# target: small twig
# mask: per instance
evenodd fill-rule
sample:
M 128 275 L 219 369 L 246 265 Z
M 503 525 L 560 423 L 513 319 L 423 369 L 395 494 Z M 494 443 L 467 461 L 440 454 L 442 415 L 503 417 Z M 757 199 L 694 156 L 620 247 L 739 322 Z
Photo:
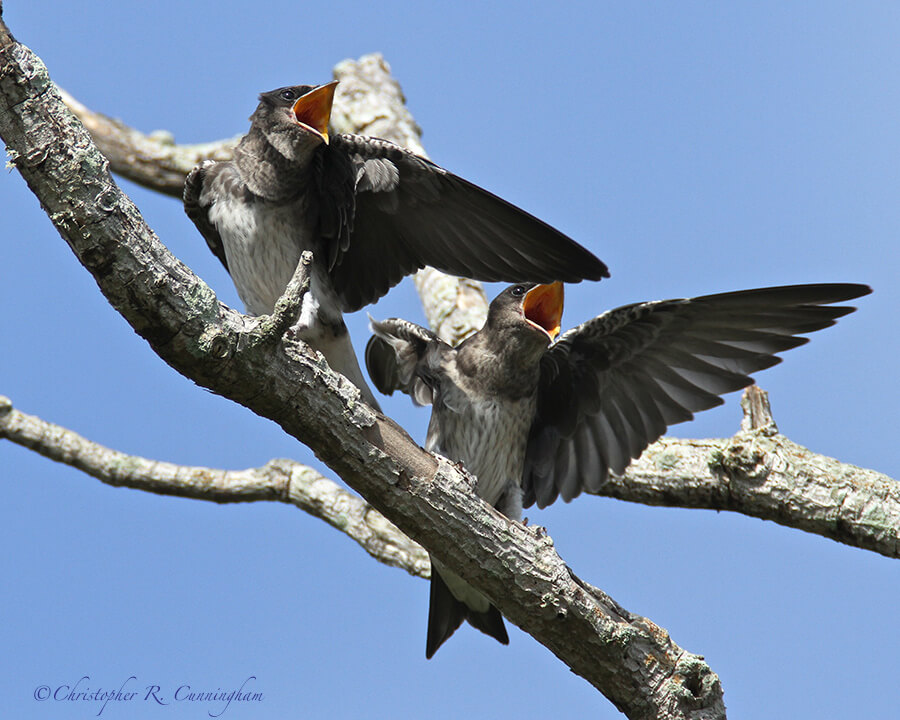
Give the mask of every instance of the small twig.
M 269 315 L 261 316 L 257 318 L 252 330 L 252 345 L 263 343 L 277 343 L 294 323 L 300 312 L 304 298 L 310 287 L 310 270 L 313 260 L 313 254 L 309 251 L 303 251 L 291 279 L 275 305 L 273 312 Z
M 773 417 L 769 401 L 768 393 L 755 384 L 746 388 L 741 399 L 741 406 L 743 413 L 741 424 L 741 431 L 747 431 L 755 430 L 770 436 L 778 434 L 778 429 Z

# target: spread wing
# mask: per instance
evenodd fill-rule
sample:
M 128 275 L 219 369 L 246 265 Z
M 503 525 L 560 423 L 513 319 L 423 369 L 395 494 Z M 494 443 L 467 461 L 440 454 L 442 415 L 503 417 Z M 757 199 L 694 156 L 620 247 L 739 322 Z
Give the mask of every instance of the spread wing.
M 542 359 L 537 415 L 529 439 L 523 483 L 525 508 L 535 502 L 542 508 L 561 495 L 567 502 L 582 492 L 598 492 L 610 471 L 619 474 L 671 425 L 692 419 L 694 413 L 723 403 L 719 395 L 746 387 L 753 382 L 749 374 L 781 362 L 775 354 L 808 342 L 808 338 L 795 336 L 828 327 L 856 308 L 830 305 L 871 293 L 867 285 L 823 284 L 771 288 L 622 306 L 589 321 L 563 335 Z
M 204 194 L 204 188 L 212 175 L 226 164 L 212 161 L 205 161 L 190 172 L 185 183 L 183 197 L 184 208 L 187 215 L 191 219 L 206 241 L 209 248 L 228 270 L 224 246 L 218 231 L 209 219 L 210 204 Z
M 488 281 L 578 282 L 583 279 L 598 280 L 609 275 L 606 266 L 585 248 L 536 218 L 492 194 L 387 141 L 350 135 L 335 135 L 328 149 L 332 164 L 339 164 L 338 154 L 348 158 L 354 169 L 355 189 L 352 225 L 348 240 L 331 265 L 332 280 L 344 311 L 352 311 L 376 300 L 403 277 L 428 264 L 447 273 Z M 330 185 L 325 184 L 321 202 L 331 203 Z M 322 217 L 335 218 L 340 210 L 325 207 Z M 336 172 L 337 184 L 345 173 Z
M 432 370 L 440 354 L 452 349 L 432 332 L 411 322 L 396 318 L 381 321 L 369 320 L 373 334 L 368 343 L 365 352 L 366 366 L 373 383 L 382 394 L 391 395 L 397 389 L 409 395 L 417 405 L 431 404 L 436 380 Z

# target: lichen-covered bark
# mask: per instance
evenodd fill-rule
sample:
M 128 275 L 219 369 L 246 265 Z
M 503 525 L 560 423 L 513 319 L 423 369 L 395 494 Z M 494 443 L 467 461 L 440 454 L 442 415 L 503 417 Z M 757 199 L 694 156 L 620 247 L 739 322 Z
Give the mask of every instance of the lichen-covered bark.
M 416 446 L 401 428 L 360 402 L 358 391 L 305 346 L 276 332 L 281 322 L 249 318 L 219 303 L 212 291 L 160 243 L 131 201 L 114 184 L 105 161 L 84 128 L 64 106 L 39 59 L 11 37 L 0 21 L 0 134 L 10 149 L 13 162 L 79 260 L 89 271 L 108 300 L 164 360 L 188 378 L 279 423 L 286 432 L 309 445 L 317 455 L 402 531 L 437 554 L 454 571 L 484 592 L 510 620 L 531 634 L 597 688 L 630 718 L 724 718 L 719 680 L 702 659 L 683 650 L 652 622 L 626 612 L 603 594 L 574 577 L 542 531 L 504 519 L 471 492 L 471 478 Z M 294 282 L 283 307 L 291 307 L 303 286 Z
M 698 440 L 662 439 L 650 447 L 627 470 L 623 477 L 610 477 L 600 493 L 610 497 L 651 505 L 722 510 L 728 510 L 772 521 L 895 558 L 900 557 L 900 490 L 896 481 L 887 476 L 814 453 L 781 435 L 768 436 L 758 431 L 737 433 L 733 438 Z
M 895 558 L 900 557 L 900 485 L 888 476 L 814 453 L 779 434 L 771 413 L 766 393 L 754 385 L 744 392 L 742 430 L 731 438 L 715 440 L 679 440 L 664 438 L 650 447 L 628 468 L 623 478 L 611 477 L 601 493 L 611 497 L 647 504 L 735 511 L 827 537 L 840 542 Z

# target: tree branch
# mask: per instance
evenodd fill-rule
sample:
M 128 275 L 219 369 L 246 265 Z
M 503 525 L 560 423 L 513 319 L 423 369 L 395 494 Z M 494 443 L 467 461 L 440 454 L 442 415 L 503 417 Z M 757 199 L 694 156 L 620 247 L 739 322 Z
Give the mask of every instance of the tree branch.
M 400 568 L 415 576 L 429 577 L 430 567 L 427 552 L 408 538 L 371 506 L 309 467 L 287 459 L 273 459 L 262 467 L 238 471 L 185 466 L 151 460 L 109 449 L 70 430 L 16 410 L 8 398 L 0 396 L 0 437 L 30 449 L 49 459 L 78 469 L 108 485 L 136 489 L 163 495 L 184 497 L 221 503 L 260 501 L 276 501 L 291 504 L 322 520 L 348 535 L 373 557 L 385 564 Z
M 656 624 L 627 612 L 570 572 L 543 532 L 505 519 L 471 492 L 472 477 L 419 448 L 397 425 L 360 402 L 358 391 L 304 345 L 283 337 L 279 344 L 257 342 L 255 323 L 219 302 L 209 288 L 163 246 L 108 174 L 107 164 L 80 123 L 67 111 L 39 59 L 10 36 L 0 21 L 0 134 L 9 146 L 11 158 L 78 259 L 89 271 L 108 300 L 167 363 L 193 381 L 279 423 L 286 432 L 309 445 L 317 455 L 409 536 L 425 545 L 455 572 L 486 594 L 510 620 L 538 639 L 631 718 L 724 718 L 720 681 L 701 658 L 680 649 Z
M 240 136 L 199 144 L 177 145 L 171 131 L 159 130 L 146 134 L 117 119 L 89 109 L 64 90 L 59 89 L 62 99 L 89 131 L 98 147 L 107 158 L 113 171 L 144 187 L 178 198 L 182 197 L 185 177 L 193 167 L 205 160 L 230 160 Z M 332 115 L 332 126 L 336 132 L 371 135 L 384 138 L 406 147 L 421 155 L 425 153 L 420 141 L 421 132 L 407 109 L 399 84 L 391 75 L 389 67 L 380 54 L 365 55 L 358 61 L 346 60 L 334 68 L 334 78 L 341 81 L 336 94 Z
M 622 477 L 611 477 L 599 494 L 619 499 L 651 505 L 734 511 L 826 537 L 847 544 L 895 558 L 900 557 L 900 485 L 888 476 L 814 453 L 777 433 L 765 392 L 752 385 L 741 398 L 744 417 L 741 431 L 731 438 L 718 440 L 683 440 L 664 438 L 647 448 L 639 459 L 631 464 Z
M 228 139 L 205 143 L 185 145 L 176 145 L 172 133 L 159 129 L 146 135 L 119 120 L 91 110 L 82 104 L 63 89 L 59 88 L 59 93 L 66 104 L 88 129 L 97 145 L 110 162 L 112 170 L 138 184 L 180 199 L 182 195 L 186 176 L 196 165 L 205 160 L 223 161 L 231 158 L 240 136 Z
M 92 111 L 60 88 L 62 100 L 87 128 L 98 147 L 107 158 L 113 171 L 149 189 L 181 198 L 185 177 L 195 165 L 207 159 L 226 160 L 232 157 L 237 138 L 192 145 L 176 145 L 171 132 L 158 130 L 146 135 L 117 119 Z M 364 56 L 357 61 L 345 60 L 334 69 L 334 77 L 340 81 L 334 103 L 332 124 L 337 132 L 368 134 L 388 139 L 425 157 L 426 153 L 420 141 L 421 131 L 406 107 L 401 88 L 381 55 L 376 53 Z M 485 322 L 488 304 L 480 282 L 453 277 L 431 268 L 425 268 L 413 277 L 428 320 L 440 337 L 455 344 L 479 329 Z M 412 574 L 422 574 L 419 566 L 414 563 Z
M 771 521 L 894 558 L 900 557 L 900 489 L 895 479 L 817 454 L 775 433 L 766 393 L 754 385 L 747 389 L 742 399 L 744 415 L 741 432 L 731 438 L 696 440 L 664 438 L 650 446 L 620 477 L 611 477 L 598 495 L 649 505 L 731 511 Z M 186 467 L 123 454 L 95 444 L 64 428 L 12 410 L 8 400 L 0 396 L 0 435 L 58 462 L 71 465 L 108 484 L 173 495 L 223 502 L 274 500 L 290 502 L 347 534 L 379 561 L 428 578 L 427 553 L 386 522 L 376 510 L 303 464 L 279 458 L 256 470 L 231 471 Z M 285 476 L 290 479 L 290 497 L 282 490 Z M 751 426 L 753 417 L 766 418 L 760 426 Z

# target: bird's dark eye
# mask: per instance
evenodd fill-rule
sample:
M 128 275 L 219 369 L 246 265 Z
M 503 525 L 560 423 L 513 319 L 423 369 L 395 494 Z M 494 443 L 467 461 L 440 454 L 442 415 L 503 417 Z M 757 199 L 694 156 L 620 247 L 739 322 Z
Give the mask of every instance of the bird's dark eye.
M 513 296 L 518 297 L 523 296 L 526 292 L 525 286 L 521 285 L 517 285 L 512 287 L 510 292 Z
M 291 101 L 295 100 L 297 96 L 294 90 L 287 89 L 280 92 L 280 97 L 285 100 Z

